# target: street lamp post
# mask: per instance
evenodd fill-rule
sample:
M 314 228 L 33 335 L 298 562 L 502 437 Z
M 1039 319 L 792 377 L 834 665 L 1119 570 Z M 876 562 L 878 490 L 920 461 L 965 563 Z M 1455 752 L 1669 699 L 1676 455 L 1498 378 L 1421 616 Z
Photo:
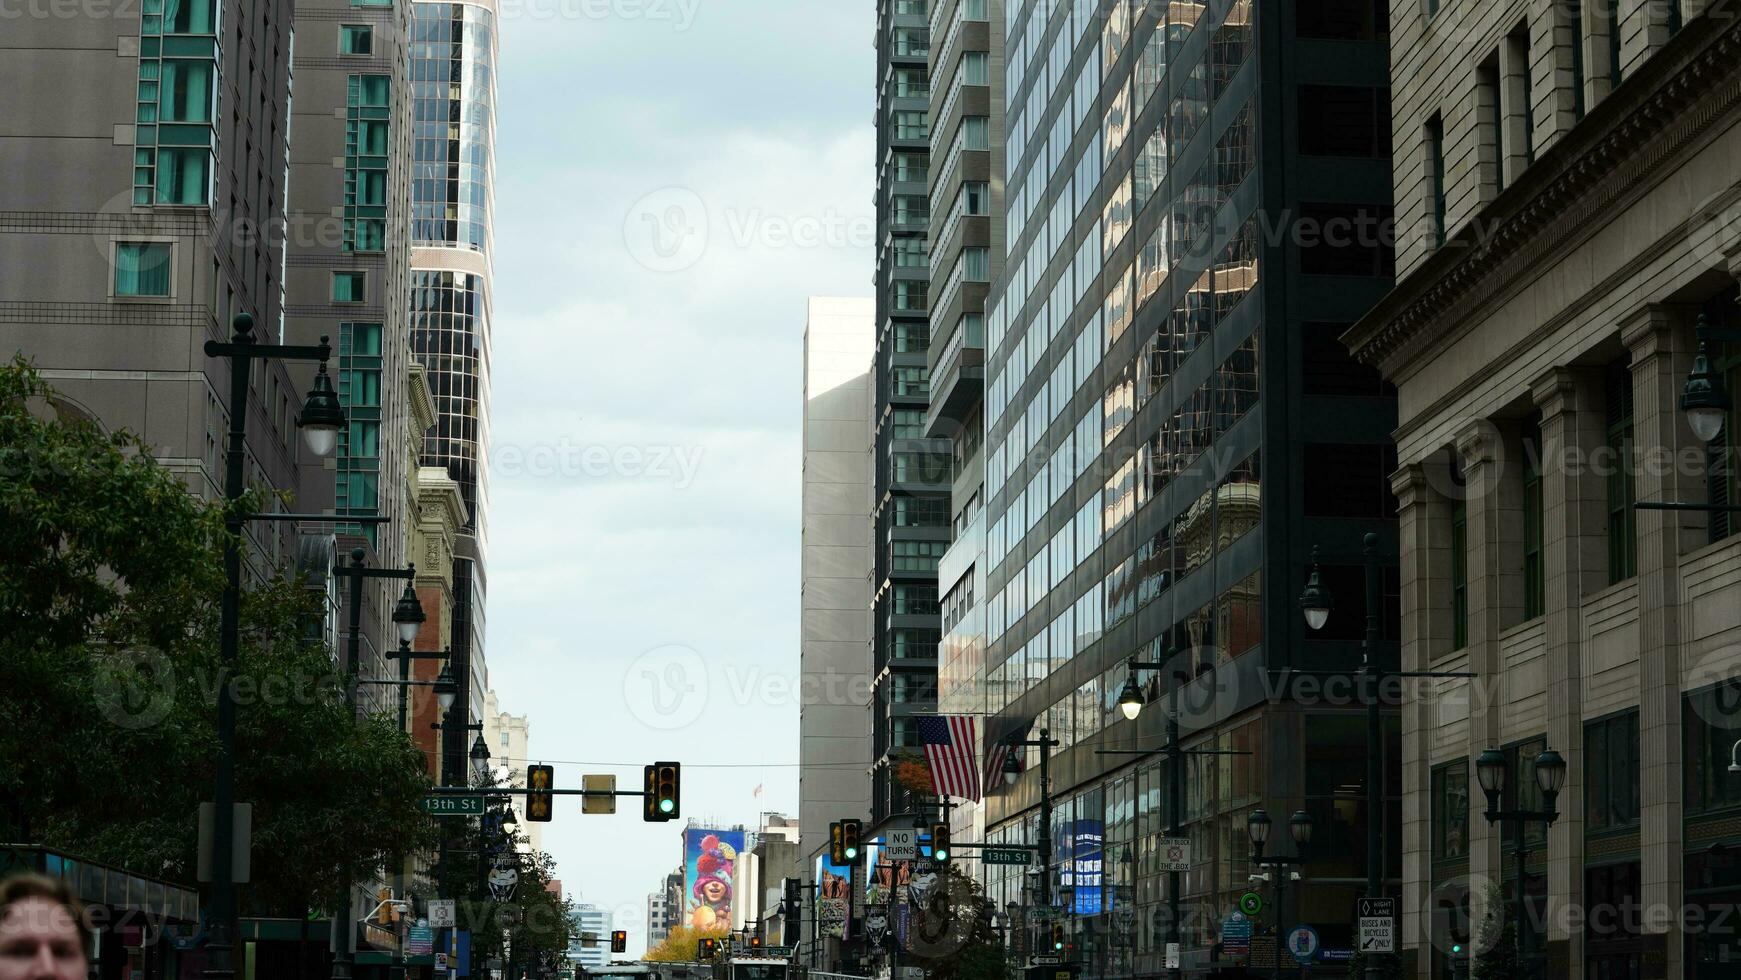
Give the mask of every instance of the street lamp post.
M 1363 558 L 1366 611 L 1365 632 L 1361 647 L 1362 663 L 1356 675 L 1367 719 L 1367 864 L 1366 896 L 1376 899 L 1383 896 L 1383 732 L 1380 689 L 1384 675 L 1402 678 L 1471 678 L 1477 675 L 1470 672 L 1422 671 L 1383 671 L 1378 662 L 1380 632 L 1381 572 L 1377 550 L 1378 534 L 1368 532 L 1363 538 Z M 1321 580 L 1317 551 L 1314 547 L 1311 574 L 1298 602 L 1308 626 L 1313 631 L 1321 630 L 1327 623 L 1334 604 L 1330 590 Z M 1368 980 L 1378 980 L 1383 974 L 1378 955 L 1366 955 L 1364 971 Z
M 1476 761 L 1477 776 L 1488 803 L 1483 815 L 1489 824 L 1508 823 L 1512 825 L 1517 863 L 1516 899 L 1516 946 L 1517 966 L 1520 976 L 1530 976 L 1534 972 L 1526 965 L 1528 916 L 1526 873 L 1525 829 L 1528 822 L 1539 821 L 1549 828 L 1558 819 L 1557 798 L 1564 784 L 1567 772 L 1567 761 L 1556 751 L 1547 748 L 1535 759 L 1535 777 L 1544 803 L 1540 810 L 1502 810 L 1504 790 L 1510 776 L 1505 753 L 1493 747 L 1481 752 Z
M 1289 821 L 1289 829 L 1296 846 L 1295 856 L 1265 855 L 1264 849 L 1270 835 L 1271 819 L 1263 809 L 1256 809 L 1247 816 L 1248 835 L 1253 851 L 1250 860 L 1253 865 L 1272 870 L 1275 896 L 1275 958 L 1272 968 L 1272 978 L 1281 977 L 1282 929 L 1286 881 L 1295 868 L 1302 867 L 1306 862 L 1306 849 L 1313 835 L 1314 821 L 1305 810 L 1296 810 Z
M 402 596 L 392 615 L 398 638 L 405 643 L 415 635 L 418 625 L 427 619 L 409 583 L 415 576 L 414 565 L 402 570 L 396 569 L 368 568 L 364 565 L 366 550 L 358 546 L 351 551 L 349 565 L 334 566 L 333 574 L 350 578 L 349 599 L 349 626 L 345 658 L 345 702 L 348 713 L 354 722 L 358 698 L 362 607 L 364 583 L 369 578 L 407 579 L 407 596 Z M 331 980 L 350 980 L 356 929 L 352 917 L 355 890 L 348 880 L 343 883 L 337 912 L 332 920 L 335 949 Z
M 1006 744 L 1012 747 L 1040 747 L 1040 798 L 1041 820 L 1039 831 L 1039 844 L 1042 873 L 1039 880 L 1037 902 L 1042 905 L 1050 905 L 1050 873 L 1052 857 L 1050 781 L 1049 776 L 1049 749 L 1060 745 L 1060 741 L 1050 738 L 1049 728 L 1041 728 L 1039 739 L 1010 740 Z M 1021 764 L 1014 753 L 1006 753 L 1002 767 L 1006 785 L 1014 785 L 1021 772 Z
M 1040 824 L 1038 835 L 1040 854 L 1040 871 L 1035 890 L 1036 906 L 1050 908 L 1051 902 L 1050 881 L 1053 855 L 1051 831 L 1052 813 L 1050 794 L 1049 763 L 1050 749 L 1061 744 L 1058 740 L 1052 739 L 1048 728 L 1042 727 L 1038 739 L 1009 740 L 1006 744 L 1011 747 L 1038 747 L 1040 751 Z M 1003 763 L 1003 773 L 1006 785 L 1014 785 L 1021 772 L 1021 764 L 1014 752 L 1006 752 Z
M 1211 756 L 1250 755 L 1246 750 L 1185 749 L 1181 742 L 1179 697 L 1182 686 L 1192 680 L 1191 674 L 1168 665 L 1178 663 L 1182 652 L 1174 647 L 1164 664 L 1133 660 L 1127 661 L 1128 674 L 1117 702 L 1126 720 L 1136 721 L 1148 701 L 1137 679 L 1138 670 L 1162 671 L 1170 682 L 1165 742 L 1158 750 L 1097 750 L 1097 754 L 1144 755 L 1159 751 L 1167 758 L 1169 790 L 1168 836 L 1176 838 L 1183 835 L 1183 801 L 1184 797 L 1183 760 L 1185 756 Z M 1181 966 L 1170 967 L 1169 974 L 1176 980 L 1182 976 L 1182 945 L 1181 876 L 1178 871 L 1168 871 L 1169 943 L 1181 949 Z
M 232 320 L 233 336 L 229 342 L 208 341 L 203 348 L 206 356 L 227 358 L 230 365 L 229 423 L 226 448 L 224 495 L 226 503 L 224 561 L 226 580 L 220 603 L 220 657 L 224 671 L 234 671 L 240 644 L 241 535 L 250 516 L 242 513 L 239 503 L 245 492 L 246 427 L 252 361 L 270 359 L 318 362 L 320 367 L 298 420 L 308 448 L 318 456 L 330 455 L 346 419 L 326 369 L 332 351 L 324 336 L 318 346 L 259 344 L 253 337 L 253 316 L 241 312 Z M 233 876 L 234 819 L 235 701 L 229 684 L 219 684 L 216 693 L 218 749 L 215 761 L 213 834 L 211 859 L 212 885 L 205 976 L 223 980 L 234 975 L 233 947 L 237 912 Z M 268 518 L 290 518 L 296 515 L 272 515 Z

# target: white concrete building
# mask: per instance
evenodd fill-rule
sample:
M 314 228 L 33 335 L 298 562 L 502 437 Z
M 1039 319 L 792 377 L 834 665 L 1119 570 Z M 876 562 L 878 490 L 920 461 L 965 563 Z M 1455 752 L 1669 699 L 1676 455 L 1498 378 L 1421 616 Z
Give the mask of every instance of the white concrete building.
M 871 375 L 874 341 L 873 302 L 867 298 L 811 298 L 804 338 L 804 433 L 803 437 L 800 776 L 800 829 L 802 850 L 812 854 L 826 847 L 829 820 L 869 813 L 869 788 L 865 775 L 871 757 L 868 662 L 871 625 L 869 583 L 872 564 L 869 496 L 872 434 L 870 412 L 875 390 Z

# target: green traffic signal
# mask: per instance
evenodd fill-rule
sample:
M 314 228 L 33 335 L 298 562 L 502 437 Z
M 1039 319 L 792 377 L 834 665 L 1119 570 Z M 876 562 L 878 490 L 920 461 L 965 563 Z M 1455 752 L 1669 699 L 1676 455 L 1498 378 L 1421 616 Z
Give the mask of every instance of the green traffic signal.
M 675 802 L 668 798 L 659 800 L 659 806 L 661 811 L 665 813 L 671 813 L 675 808 Z

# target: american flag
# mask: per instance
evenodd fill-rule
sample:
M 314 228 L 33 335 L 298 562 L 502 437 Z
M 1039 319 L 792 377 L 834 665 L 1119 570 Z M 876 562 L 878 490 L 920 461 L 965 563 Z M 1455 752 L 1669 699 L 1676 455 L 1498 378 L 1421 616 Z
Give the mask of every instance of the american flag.
M 1003 771 L 1006 759 L 1012 752 L 1016 754 L 1018 766 L 1025 761 L 1020 750 L 1009 743 L 1025 739 L 1031 721 L 1012 729 L 999 738 L 993 739 L 989 724 L 987 732 L 987 747 L 984 774 L 984 786 L 989 788 L 1001 786 L 1004 778 Z
M 976 720 L 971 716 L 936 715 L 920 717 L 918 723 L 920 738 L 936 791 L 939 795 L 963 798 L 974 801 L 981 800 L 981 782 L 977 763 L 976 736 Z
M 986 786 L 996 786 L 1001 784 L 1004 761 L 1012 749 L 1007 743 L 1000 741 L 989 747 L 986 760 L 984 779 Z

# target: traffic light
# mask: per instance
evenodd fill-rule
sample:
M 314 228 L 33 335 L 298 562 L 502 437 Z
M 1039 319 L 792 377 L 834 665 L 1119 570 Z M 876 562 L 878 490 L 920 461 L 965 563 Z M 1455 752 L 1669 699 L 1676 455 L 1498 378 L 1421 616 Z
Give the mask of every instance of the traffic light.
M 527 787 L 529 791 L 526 806 L 526 819 L 535 822 L 549 822 L 552 818 L 554 795 L 549 791 L 554 789 L 553 767 L 549 765 L 529 765 L 527 771 Z
M 718 940 L 714 938 L 708 938 L 701 940 L 703 948 L 704 959 L 711 959 L 716 955 L 718 948 Z
M 627 935 L 625 930 L 614 930 L 611 934 L 611 951 L 617 953 L 626 952 L 626 940 Z
M 830 822 L 829 855 L 831 864 L 838 867 L 848 865 L 848 859 L 845 852 L 843 821 Z
M 781 935 L 782 945 L 796 946 L 801 927 L 801 881 L 797 878 L 785 878 L 783 884 L 783 921 Z
M 675 762 L 657 762 L 657 808 L 666 821 L 677 819 L 680 814 L 680 764 Z
M 940 822 L 932 826 L 932 860 L 937 864 L 947 864 L 951 858 L 950 831 L 949 824 Z
M 861 844 L 862 821 L 856 819 L 841 820 L 842 852 L 846 864 L 855 865 L 861 862 L 863 855 Z
M 750 937 L 749 945 L 752 950 L 759 950 L 763 944 L 762 939 L 760 935 L 754 935 Z
M 643 822 L 667 822 L 678 818 L 680 814 L 680 764 L 675 762 L 660 762 L 644 767 Z
M 1055 923 L 1051 925 L 1051 937 L 1052 947 L 1055 952 L 1062 952 L 1066 947 L 1065 926 L 1061 923 Z

